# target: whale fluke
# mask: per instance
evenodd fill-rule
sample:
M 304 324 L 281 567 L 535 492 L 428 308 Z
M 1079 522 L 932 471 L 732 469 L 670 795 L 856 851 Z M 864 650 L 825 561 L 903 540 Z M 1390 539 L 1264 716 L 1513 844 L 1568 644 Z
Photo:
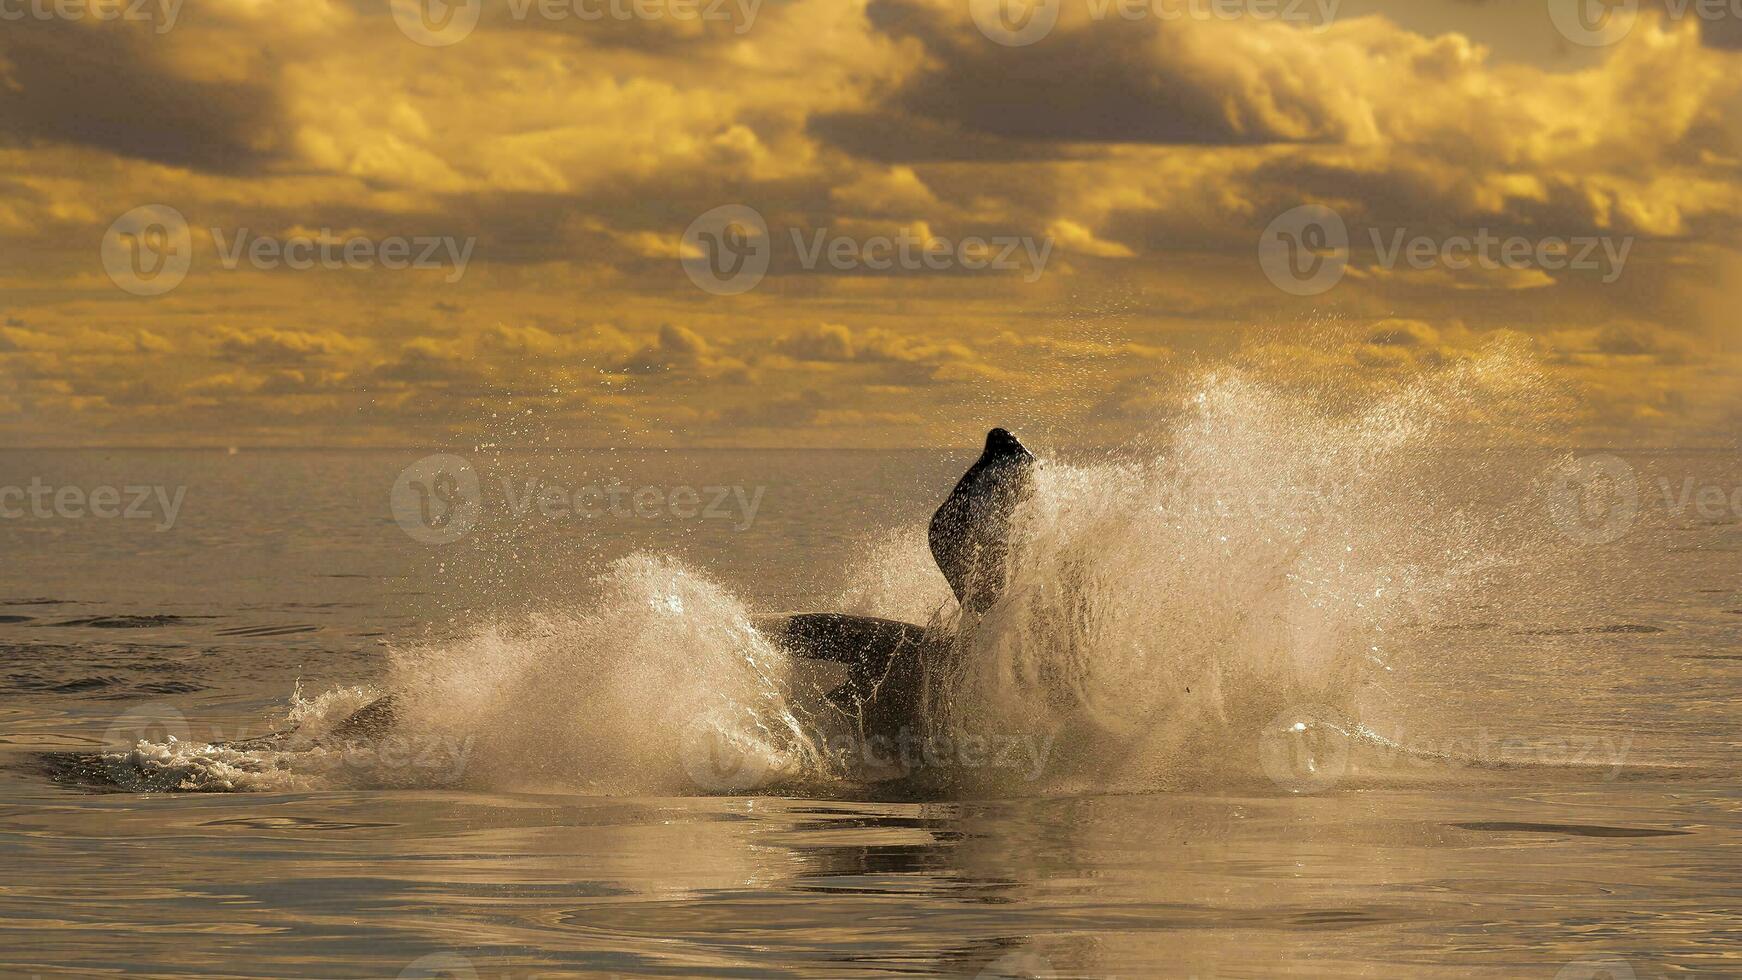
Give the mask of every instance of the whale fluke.
M 964 609 L 978 614 L 993 605 L 1002 593 L 1011 514 L 1030 491 L 1035 457 L 1007 429 L 995 428 L 989 432 L 982 455 L 964 475 L 930 521 L 928 540 L 934 558 Z
M 847 714 L 878 715 L 865 719 L 870 727 L 878 727 L 884 714 L 913 711 L 912 699 L 919 693 L 914 682 L 919 675 L 919 656 L 928 636 L 922 627 L 900 621 L 836 613 L 807 613 L 757 618 L 755 627 L 795 656 L 844 664 L 849 668 L 846 681 L 829 692 L 828 701 Z
M 797 614 L 759 617 L 753 623 L 759 630 L 790 650 L 811 659 L 832 661 L 854 667 L 863 661 L 867 650 L 885 649 L 892 650 L 901 646 L 919 644 L 924 638 L 924 629 L 908 623 L 880 618 L 834 613 L 801 613 Z

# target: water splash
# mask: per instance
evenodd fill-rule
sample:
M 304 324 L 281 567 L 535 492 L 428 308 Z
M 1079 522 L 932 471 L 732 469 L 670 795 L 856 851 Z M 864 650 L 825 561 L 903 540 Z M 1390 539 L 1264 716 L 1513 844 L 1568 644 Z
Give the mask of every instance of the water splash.
M 1514 404 L 1535 380 L 1532 370 L 1504 351 L 1487 359 L 1456 365 L 1359 406 L 1337 406 L 1225 371 L 1203 378 L 1167 439 L 1108 461 L 1043 465 L 1032 497 L 1017 513 L 1007 595 L 972 628 L 961 631 L 930 694 L 930 714 L 943 731 L 1057 736 L 1057 748 L 1041 786 L 1020 788 L 990 769 L 962 771 L 956 785 L 980 791 L 1088 791 L 1230 784 L 1259 776 L 1258 733 L 1282 712 L 1310 704 L 1353 728 L 1372 685 L 1401 682 L 1396 671 L 1413 654 L 1402 628 L 1439 615 L 1539 546 L 1523 515 L 1489 512 L 1477 518 L 1445 493 L 1445 457 L 1499 400 Z M 1484 465 L 1480 452 L 1459 457 L 1464 476 Z
M 926 734 L 1024 744 L 1033 766 L 940 763 L 931 792 L 1050 793 L 1241 785 L 1263 780 L 1259 733 L 1278 715 L 1309 704 L 1338 731 L 1372 734 L 1370 693 L 1405 685 L 1423 650 L 1408 627 L 1442 616 L 1526 557 L 1547 555 L 1542 515 L 1473 507 L 1446 487 L 1451 472 L 1466 486 L 1517 480 L 1483 441 L 1528 423 L 1540 375 L 1518 352 L 1498 349 L 1350 398 L 1345 390 L 1285 388 L 1231 368 L 1205 373 L 1152 435 L 1085 461 L 1048 457 L 1014 520 L 1005 597 L 966 627 L 926 548 L 923 525 L 876 536 L 839 593 L 843 610 L 927 623 L 940 641 L 926 693 Z M 214 784 L 250 788 L 267 781 L 318 778 L 346 785 L 447 785 L 645 795 L 751 790 L 841 793 L 860 768 L 834 741 L 842 730 L 799 665 L 755 630 L 746 604 L 703 575 L 662 556 L 637 554 L 607 566 L 575 609 L 485 625 L 460 639 L 395 650 L 387 685 L 400 702 L 398 763 L 376 756 L 334 767 L 330 733 L 372 693 L 351 688 L 293 705 L 294 734 L 250 760 L 226 758 Z
M 667 559 L 635 554 L 612 564 L 596 581 L 598 595 L 583 612 L 538 615 L 522 623 L 490 626 L 461 641 L 396 652 L 389 686 L 401 695 L 404 730 L 472 745 L 465 783 L 501 787 L 569 787 L 609 793 L 694 793 L 696 753 L 713 750 L 710 740 L 723 739 L 771 777 L 815 766 L 816 753 L 793 694 L 791 658 L 752 628 L 747 608 L 723 588 Z

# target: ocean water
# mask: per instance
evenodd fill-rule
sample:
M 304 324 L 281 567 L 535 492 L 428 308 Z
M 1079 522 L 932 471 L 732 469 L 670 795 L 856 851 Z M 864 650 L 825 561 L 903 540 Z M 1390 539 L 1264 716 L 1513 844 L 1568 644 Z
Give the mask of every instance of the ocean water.
M 887 452 L 454 450 L 435 463 L 425 451 L 7 451 L 0 454 L 0 848 L 0 974 L 256 977 L 533 976 L 1714 977 L 1742 974 L 1738 674 L 1742 664 L 1742 461 L 1731 451 L 1552 446 L 1554 417 L 1504 365 L 1475 365 L 1352 406 L 1211 374 L 1145 437 L 1111 448 L 1072 446 L 1066 432 L 1018 431 L 1046 463 L 1016 521 L 1006 599 L 966 624 L 924 549 L 924 523 L 978 450 Z M 863 739 L 820 705 L 833 668 L 790 658 L 753 629 L 758 614 L 826 608 L 905 619 L 951 637 L 927 688 L 924 728 L 885 743 Z M 344 744 L 336 724 L 387 690 L 402 698 L 403 721 L 388 740 Z

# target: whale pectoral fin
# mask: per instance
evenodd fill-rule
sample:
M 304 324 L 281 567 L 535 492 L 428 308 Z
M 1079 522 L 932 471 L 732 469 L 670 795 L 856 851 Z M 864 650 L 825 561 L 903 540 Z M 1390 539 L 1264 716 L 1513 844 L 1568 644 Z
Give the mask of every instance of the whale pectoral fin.
M 755 626 L 794 656 L 843 664 L 848 668 L 847 681 L 828 693 L 828 701 L 850 714 L 874 698 L 879 688 L 893 672 L 909 672 L 917 668 L 918 652 L 926 636 L 923 627 L 893 620 L 833 613 L 807 613 L 758 619 Z

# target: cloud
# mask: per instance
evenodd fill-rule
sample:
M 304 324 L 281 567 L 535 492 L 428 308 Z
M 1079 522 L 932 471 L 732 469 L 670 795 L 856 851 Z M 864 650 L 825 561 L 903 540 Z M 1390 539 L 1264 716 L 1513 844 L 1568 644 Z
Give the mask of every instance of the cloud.
M 822 324 L 814 327 L 801 330 L 784 338 L 775 345 L 777 350 L 801 361 L 828 361 L 847 362 L 855 359 L 856 353 L 851 328 L 836 324 Z
M 266 327 L 252 330 L 222 329 L 215 346 L 215 353 L 220 359 L 245 364 L 297 364 L 316 359 L 355 353 L 362 349 L 362 343 L 335 332 L 319 333 Z
M 216 79 L 178 68 L 174 35 L 154 35 L 149 25 L 115 22 L 28 19 L 8 22 L 0 37 L 0 130 L 15 139 L 76 144 L 143 160 L 211 172 L 235 174 L 257 172 L 285 156 L 290 124 L 272 80 L 275 72 L 266 59 L 257 63 L 265 82 L 246 77 Z
M 1646 362 L 1663 365 L 1678 365 L 1700 361 L 1699 349 L 1693 339 L 1657 324 L 1637 321 L 1615 321 L 1596 328 L 1579 328 L 1554 332 L 1545 339 L 1561 363 L 1588 367 L 1599 366 L 1612 367 L 1619 363 Z
M 967 346 L 958 342 L 940 342 L 879 328 L 870 328 L 856 333 L 846 326 L 827 323 L 801 329 L 779 340 L 774 347 L 777 351 L 802 361 L 867 363 L 874 364 L 940 365 L 947 362 L 967 363 L 975 360 L 977 355 Z
M 654 23 L 513 22 L 495 2 L 472 38 L 439 51 L 403 40 L 380 4 L 230 0 L 193 10 L 165 37 L 93 23 L 13 23 L 0 37 L 0 283 L 8 305 L 0 352 L 7 392 L 0 439 L 74 443 L 137 434 L 155 441 L 380 442 L 477 436 L 529 410 L 572 443 L 732 442 L 739 425 L 771 444 L 848 426 L 864 445 L 955 444 L 964 417 L 1056 419 L 1099 440 L 1167 418 L 1154 395 L 1204 362 L 1230 358 L 1285 384 L 1311 384 L 1318 370 L 1355 392 L 1468 356 L 1481 339 L 1509 329 L 1528 336 L 1559 379 L 1590 393 L 1592 426 L 1701 427 L 1737 416 L 1732 295 L 1742 275 L 1733 235 L 1742 217 L 1742 64 L 1710 25 L 1648 15 L 1613 49 L 1526 57 L 1502 29 L 1530 15 L 1397 8 L 1397 19 L 1349 13 L 1321 33 L 1258 20 L 1094 22 L 1072 1 L 1052 36 L 1021 50 L 990 43 L 959 0 L 801 0 L 764 6 L 750 32 Z M 905 229 L 923 239 L 1000 235 L 1057 245 L 1038 277 L 897 269 L 799 275 L 778 247 L 770 275 L 749 294 L 721 298 L 696 291 L 675 256 L 684 229 L 701 213 L 730 202 L 757 208 L 782 246 L 793 229 L 864 239 Z M 304 273 L 220 268 L 202 232 L 207 228 L 477 237 L 463 281 L 376 269 Z M 1610 281 L 1563 271 L 1381 268 L 1367 236 L 1467 237 L 1483 227 L 1499 235 L 1635 238 L 1624 275 Z M 149 201 L 175 205 L 198 230 L 194 270 L 175 292 L 146 301 L 115 290 L 95 247 L 115 216 Z M 1264 278 L 1255 243 L 1272 217 L 1308 201 L 1335 208 L 1354 241 L 1346 277 L 1323 297 L 1293 297 Z
M 1100 239 L 1089 228 L 1068 219 L 1057 219 L 1047 226 L 1047 235 L 1056 241 L 1060 247 L 1066 251 L 1104 258 L 1132 258 L 1137 254 L 1125 245 Z
M 706 340 L 690 329 L 669 323 L 661 325 L 654 341 L 642 347 L 619 362 L 616 370 L 633 375 L 654 375 L 667 374 L 688 375 L 705 373 L 721 367 L 722 363 Z
M 922 217 L 940 208 L 940 201 L 909 166 L 898 166 L 885 170 L 877 170 L 863 173 L 850 183 L 833 188 L 830 193 L 831 200 L 837 207 L 855 215 L 887 217 Z
M 1037 141 L 1205 145 L 1338 140 L 1362 129 L 1363 119 L 1336 99 L 1343 81 L 1319 66 L 1268 58 L 1294 29 L 1274 24 L 1237 25 L 1203 22 L 1186 31 L 1160 18 L 1094 20 L 1071 9 L 1046 39 L 1030 47 L 1012 48 L 989 43 L 967 15 L 967 5 L 939 0 L 873 0 L 866 12 L 871 23 L 890 36 L 915 40 L 927 51 L 925 67 L 907 78 L 892 101 L 913 115 L 998 138 Z

